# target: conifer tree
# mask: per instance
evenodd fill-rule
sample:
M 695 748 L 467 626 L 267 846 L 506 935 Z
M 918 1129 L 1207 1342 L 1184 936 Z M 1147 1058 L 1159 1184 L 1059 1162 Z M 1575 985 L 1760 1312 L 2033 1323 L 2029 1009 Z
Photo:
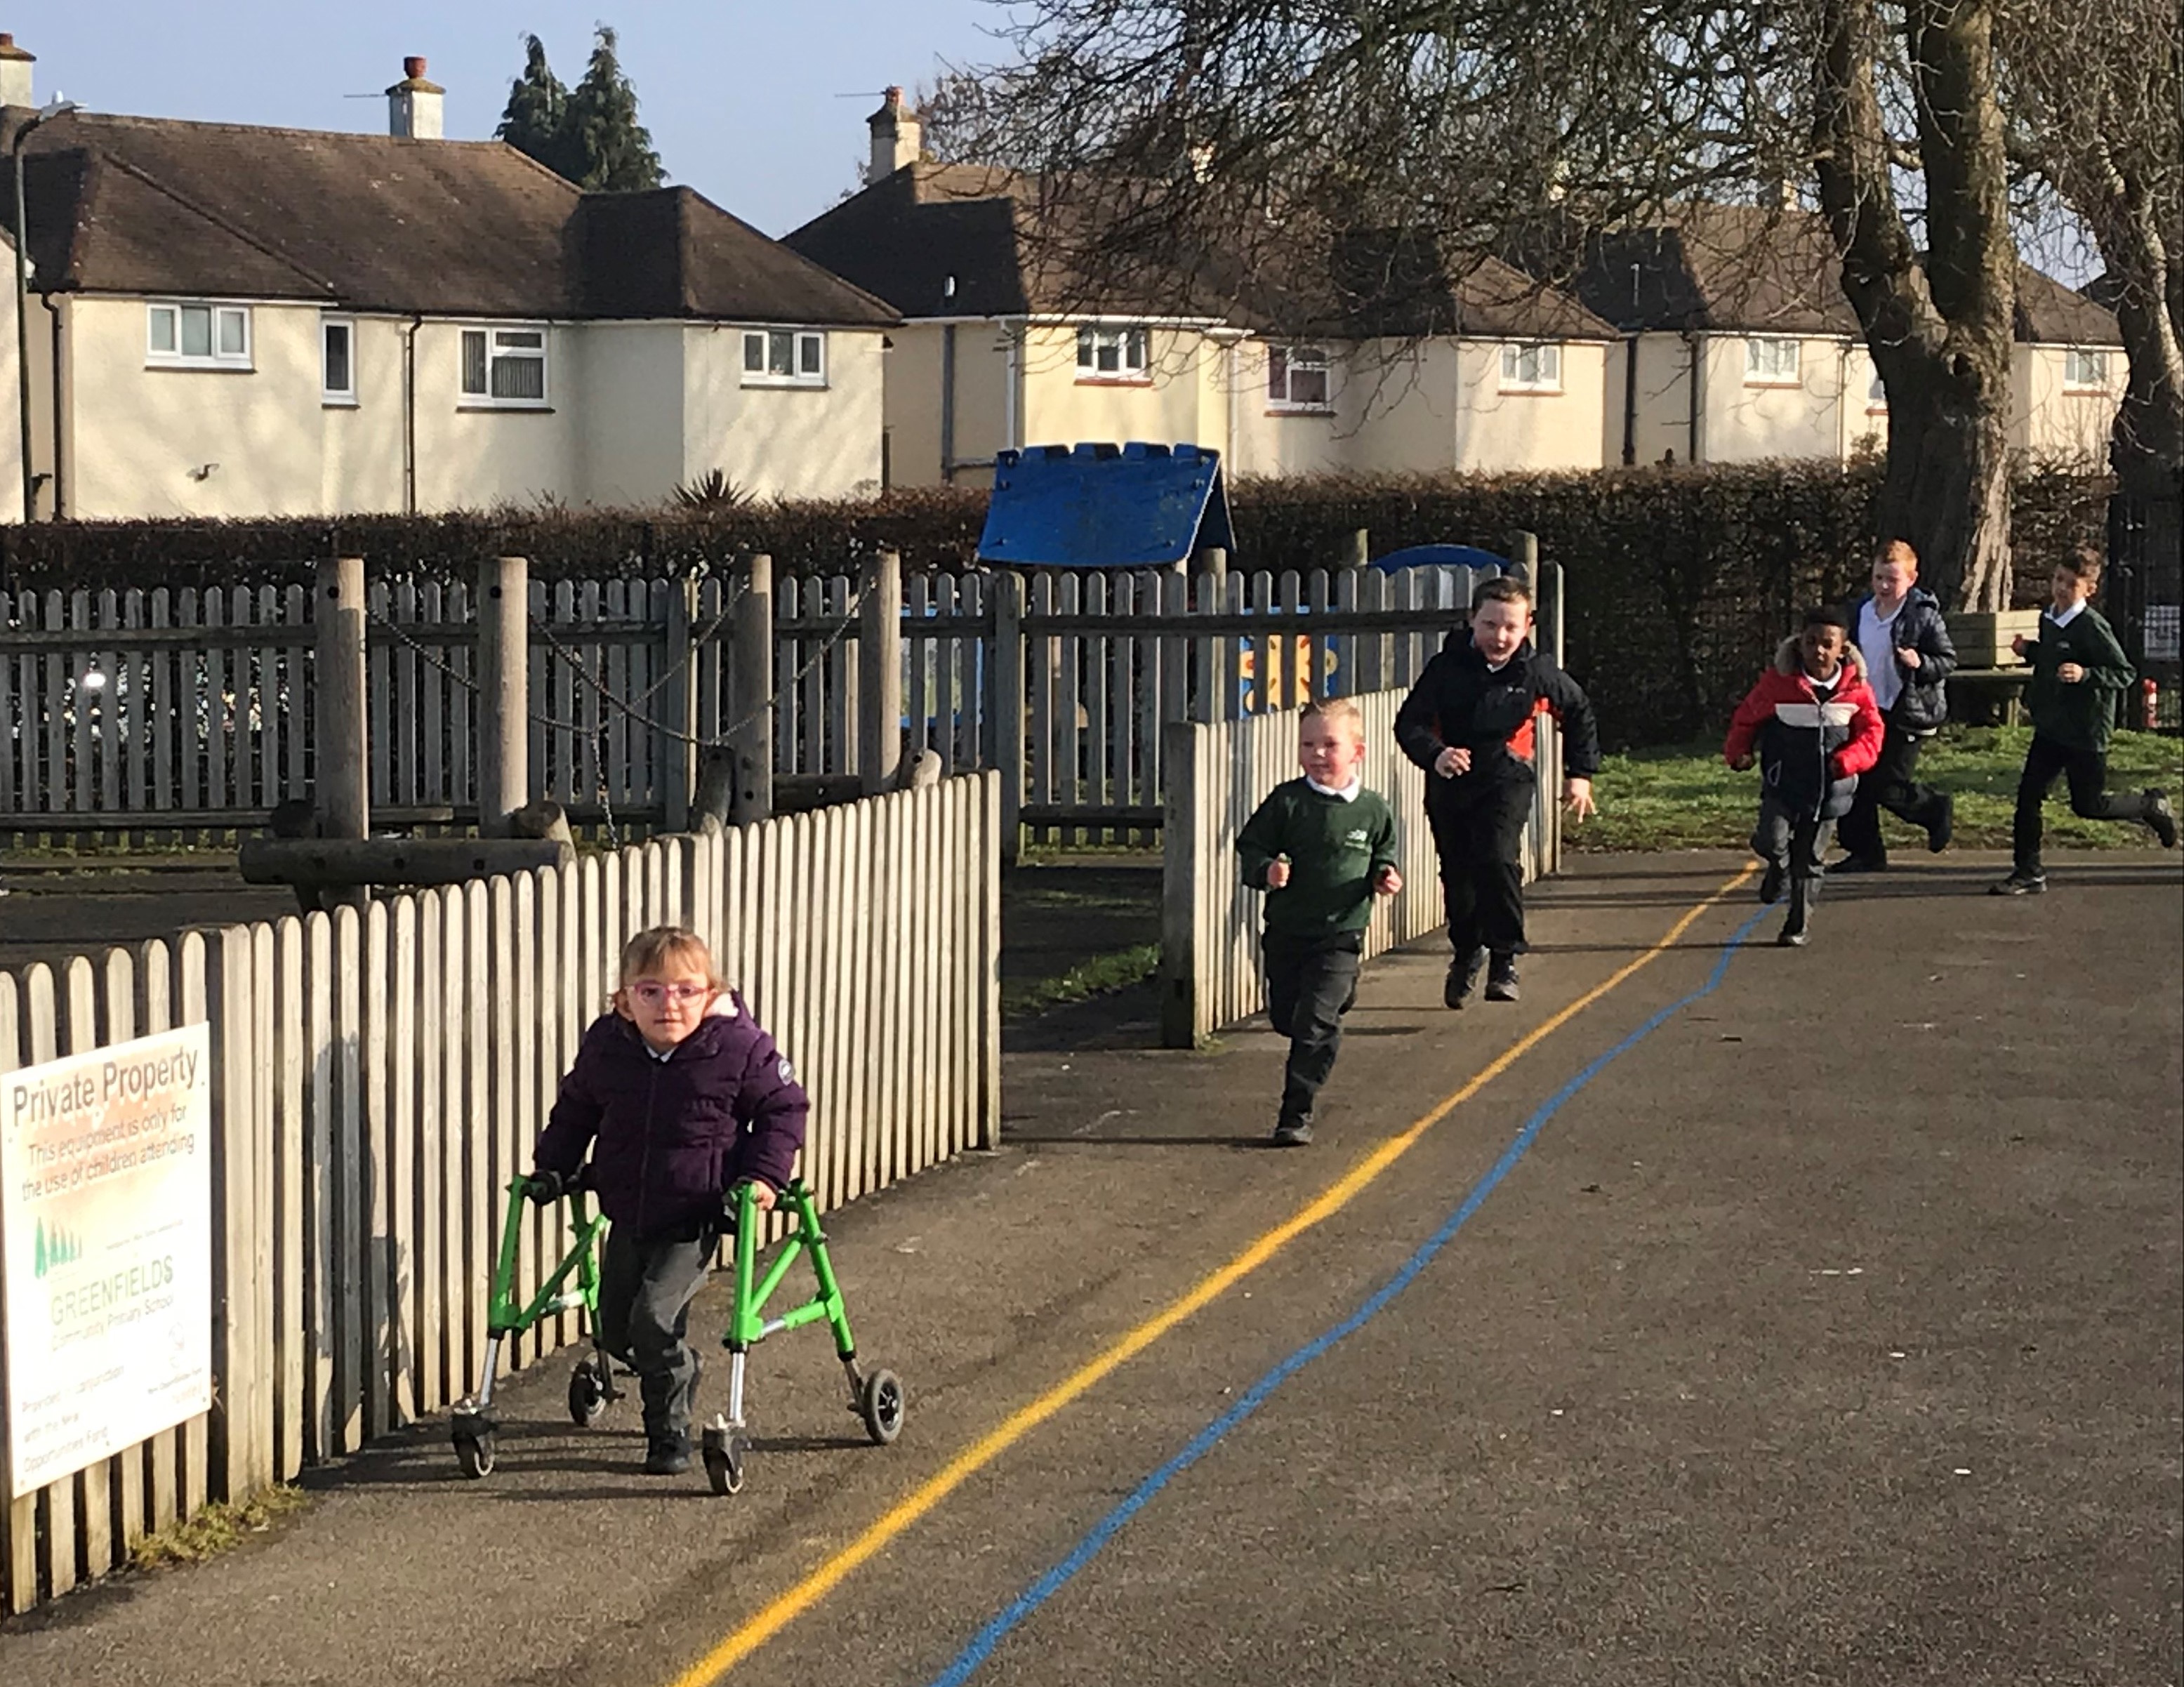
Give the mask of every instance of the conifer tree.
M 586 191 L 622 192 L 655 188 L 662 183 L 663 170 L 648 131 L 638 122 L 638 98 L 618 64 L 616 31 L 603 25 L 597 29 L 593 53 L 584 77 L 567 97 L 562 131 L 571 161 L 562 172 Z
M 523 73 L 515 79 L 495 136 L 564 176 L 571 176 L 566 125 L 568 96 L 566 89 L 550 69 L 542 40 L 534 34 L 526 37 L 526 61 Z

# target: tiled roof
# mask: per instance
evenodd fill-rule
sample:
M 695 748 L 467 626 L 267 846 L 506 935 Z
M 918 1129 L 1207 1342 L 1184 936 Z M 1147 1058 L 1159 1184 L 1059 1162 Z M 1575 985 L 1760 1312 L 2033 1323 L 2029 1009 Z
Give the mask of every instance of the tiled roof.
M 897 319 L 883 303 L 794 254 L 684 187 L 627 195 L 588 195 L 506 145 L 76 114 L 42 126 L 25 144 L 31 255 L 44 289 L 136 294 L 155 292 L 325 300 L 348 309 L 443 315 L 570 318 L 634 314 L 879 327 Z M 25 113 L 0 112 L 0 141 L 11 135 Z
M 1269 331 L 1396 336 L 1453 332 L 1492 337 L 1613 337 L 1613 330 L 1568 296 L 1492 259 L 1399 264 L 1396 287 L 1363 285 L 1357 275 L 1343 276 L 1344 261 L 1313 265 L 1299 259 L 1247 284 L 1228 274 L 1238 267 L 1213 254 L 1165 282 L 1149 272 L 1126 285 L 1106 279 L 1095 284 L 1073 273 L 1068 255 L 1082 237 L 1041 233 L 1062 217 L 1083 225 L 1103 214 L 1081 203 L 1042 206 L 1039 182 L 1010 171 L 922 162 L 901 169 L 784 237 L 786 244 L 894 304 L 907 316 L 1008 316 L 1025 314 L 1139 315 L 1228 320 Z M 1346 268 L 1357 270 L 1353 242 Z

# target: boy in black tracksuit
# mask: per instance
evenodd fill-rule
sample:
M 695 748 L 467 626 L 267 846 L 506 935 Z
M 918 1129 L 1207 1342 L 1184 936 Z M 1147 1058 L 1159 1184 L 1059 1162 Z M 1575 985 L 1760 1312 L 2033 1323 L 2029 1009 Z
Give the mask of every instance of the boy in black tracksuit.
M 2134 672 L 2108 623 L 2090 604 L 2102 571 L 2101 558 L 2088 547 L 2078 546 L 2059 561 L 2051 580 L 2052 604 L 2042 615 L 2037 639 L 2016 638 L 2012 648 L 2034 666 L 2026 696 L 2035 730 L 2018 789 L 2013 831 L 2014 866 L 2008 877 L 1989 887 L 1992 894 L 2023 895 L 2044 892 L 2042 805 L 2058 776 L 2066 777 L 2074 812 L 2082 817 L 2133 821 L 2146 824 L 2165 849 L 2177 844 L 2176 818 L 2163 791 L 2150 788 L 2132 796 L 2105 793 L 2106 756 L 2118 693 L 2129 688 Z
M 1438 854 L 1452 958 L 1445 983 L 1444 1002 L 1451 1009 L 1464 1005 L 1489 955 L 1488 1000 L 1515 1001 L 1518 993 L 1515 957 L 1525 948 L 1519 845 L 1536 788 L 1534 722 L 1540 713 L 1553 715 L 1564 732 L 1565 799 L 1580 819 L 1593 811 L 1591 783 L 1600 758 L 1593 710 L 1583 690 L 1531 643 L 1532 609 L 1529 591 L 1517 579 L 1502 576 L 1478 588 L 1468 632 L 1455 632 L 1420 675 L 1398 714 L 1395 732 L 1403 754 L 1427 772 L 1426 807 Z

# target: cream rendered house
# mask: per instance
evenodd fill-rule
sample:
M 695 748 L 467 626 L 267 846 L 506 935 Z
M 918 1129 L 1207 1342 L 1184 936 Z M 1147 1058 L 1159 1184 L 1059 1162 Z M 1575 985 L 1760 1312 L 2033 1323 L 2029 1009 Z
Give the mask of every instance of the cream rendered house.
M 440 94 L 415 58 L 389 94 L 391 135 L 382 136 L 73 114 L 48 122 L 29 138 L 25 166 L 31 258 L 33 456 L 44 481 L 37 514 L 80 519 L 435 511 L 542 498 L 605 505 L 650 505 L 716 469 L 748 492 L 795 497 L 859 496 L 881 484 L 883 348 L 895 313 L 683 188 L 588 196 L 505 145 L 441 139 Z M 25 86 L 0 114 L 0 143 L 22 122 Z
M 1035 184 L 1007 172 L 922 159 L 917 120 L 894 88 L 873 116 L 867 187 L 785 238 L 792 248 L 892 303 L 906 320 L 893 335 L 886 399 L 889 479 L 894 484 L 986 483 L 996 450 L 1025 445 L 1136 440 L 1217 448 L 1234 476 L 1378 470 L 1599 467 L 1604 360 L 1615 333 L 1573 300 L 1491 261 L 1454 273 L 1434 269 L 1405 288 L 1400 309 L 1345 309 L 1327 276 L 1240 309 L 1209 308 L 1174 295 L 1088 301 L 1045 262 L 1034 229 Z
M 1886 401 L 1854 312 L 1841 290 L 1839 262 L 1823 221 L 1798 209 L 1702 204 L 1667 225 L 1598 236 L 1590 242 L 1573 290 L 1621 335 L 1608 355 L 1602 452 L 1607 463 L 1746 462 L 1776 458 L 1847 459 L 1886 448 Z M 2012 444 L 2036 459 L 2100 463 L 2124 386 L 2124 360 L 2114 317 L 2103 309 L 2027 266 L 2020 266 L 2012 374 Z

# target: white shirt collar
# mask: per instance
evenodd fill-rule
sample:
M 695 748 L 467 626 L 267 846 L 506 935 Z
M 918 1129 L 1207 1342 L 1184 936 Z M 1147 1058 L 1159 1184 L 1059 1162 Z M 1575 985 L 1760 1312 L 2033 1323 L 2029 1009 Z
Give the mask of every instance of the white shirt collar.
M 2067 610 L 2059 613 L 2051 606 L 2043 612 L 2044 617 L 2059 627 L 2067 626 L 2086 606 L 2086 601 L 2081 599 L 2072 604 Z
M 1362 775 L 1354 777 L 1347 786 L 1340 788 L 1327 787 L 1312 779 L 1307 775 L 1305 781 L 1311 789 L 1324 796 L 1338 799 L 1346 803 L 1355 801 L 1362 792 Z

